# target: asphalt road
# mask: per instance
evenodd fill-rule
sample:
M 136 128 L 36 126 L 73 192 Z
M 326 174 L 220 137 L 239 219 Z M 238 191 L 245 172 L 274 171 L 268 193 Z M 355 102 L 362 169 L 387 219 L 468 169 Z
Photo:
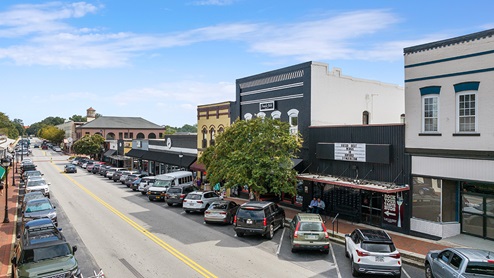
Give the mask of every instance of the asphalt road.
M 57 205 L 60 226 L 70 243 L 79 247 L 76 255 L 85 278 L 92 275 L 93 270 L 103 269 L 107 277 L 312 277 L 351 277 L 350 264 L 344 253 L 344 246 L 332 243 L 330 255 L 306 252 L 291 254 L 288 236 L 284 230 L 278 230 L 272 240 L 254 236 L 236 237 L 232 226 L 204 224 L 201 213 L 186 214 L 180 207 L 169 207 L 163 202 L 151 202 L 144 196 L 129 189 L 124 185 L 90 173 L 80 167 L 76 174 L 63 174 L 63 167 L 67 163 L 67 157 L 49 150 L 34 149 L 34 160 L 50 185 L 53 200 Z M 403 277 L 424 277 L 423 270 L 412 266 L 405 265 Z

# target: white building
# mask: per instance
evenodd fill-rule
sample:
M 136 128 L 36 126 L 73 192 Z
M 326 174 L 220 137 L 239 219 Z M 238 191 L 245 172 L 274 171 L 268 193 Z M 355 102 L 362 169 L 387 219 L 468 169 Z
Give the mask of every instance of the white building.
M 494 240 L 494 125 L 491 114 L 494 110 L 494 29 L 486 31 L 412 47 L 404 48 L 405 62 L 406 151 L 411 157 L 411 165 L 413 197 L 411 231 L 443 238 L 464 233 Z

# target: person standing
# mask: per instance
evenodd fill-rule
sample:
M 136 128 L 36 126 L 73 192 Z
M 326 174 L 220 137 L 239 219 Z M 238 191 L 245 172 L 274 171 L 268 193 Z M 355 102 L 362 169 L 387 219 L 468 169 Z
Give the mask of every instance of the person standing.
M 311 213 L 316 213 L 317 211 L 318 203 L 316 198 L 315 196 L 311 202 L 310 201 L 308 212 Z
M 320 214 L 323 212 L 324 212 L 325 208 L 325 203 L 322 199 L 321 201 L 321 198 L 318 198 L 317 201 L 318 203 L 317 208 L 317 212 L 315 213 Z
M 1 183 L 0 181 L 0 196 L 3 196 L 4 186 L 3 180 Z

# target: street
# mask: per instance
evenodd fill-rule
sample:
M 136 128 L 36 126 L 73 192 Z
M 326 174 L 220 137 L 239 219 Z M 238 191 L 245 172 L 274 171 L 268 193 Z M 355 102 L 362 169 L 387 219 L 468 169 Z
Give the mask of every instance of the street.
M 203 223 L 202 215 L 198 213 L 187 214 L 179 207 L 169 207 L 163 202 L 150 202 L 147 197 L 131 190 L 121 183 L 112 181 L 97 174 L 88 173 L 85 169 L 78 167 L 78 172 L 74 174 L 63 174 L 63 166 L 68 163 L 67 156 L 48 150 L 33 149 L 33 159 L 46 180 L 51 183 L 50 187 L 52 198 L 57 205 L 60 226 L 70 243 L 79 247 L 76 255 L 85 278 L 101 267 L 107 277 L 299 277 L 352 277 L 349 260 L 344 256 L 344 246 L 332 242 L 330 255 L 305 252 L 291 254 L 288 236 L 284 230 L 278 230 L 272 240 L 254 236 L 247 236 L 241 239 L 236 237 L 232 226 L 216 225 L 207 225 Z M 423 269 L 405 265 L 402 277 L 424 277 Z

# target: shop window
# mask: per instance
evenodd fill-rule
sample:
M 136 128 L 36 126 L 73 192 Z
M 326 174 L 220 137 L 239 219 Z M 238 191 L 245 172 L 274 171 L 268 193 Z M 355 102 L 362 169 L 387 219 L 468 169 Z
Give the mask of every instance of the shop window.
M 441 208 L 441 193 L 440 180 L 436 179 L 429 178 L 423 177 L 414 177 L 412 186 L 413 194 L 413 199 L 412 216 L 416 218 L 430 221 L 435 222 L 441 222 L 441 216 L 440 218 Z

